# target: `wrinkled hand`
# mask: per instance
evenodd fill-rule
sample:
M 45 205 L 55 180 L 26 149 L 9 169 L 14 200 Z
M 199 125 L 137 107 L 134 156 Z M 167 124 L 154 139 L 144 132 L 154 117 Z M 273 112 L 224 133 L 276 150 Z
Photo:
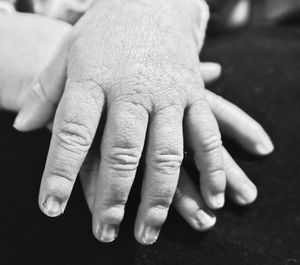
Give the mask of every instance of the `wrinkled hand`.
M 27 120 L 29 126 L 22 128 L 28 130 L 33 127 L 36 122 L 41 122 L 42 115 L 36 111 L 43 110 L 48 104 L 44 105 L 41 97 L 37 97 L 36 89 L 31 89 L 36 82 L 53 55 L 70 33 L 71 27 L 64 23 L 36 15 L 16 13 L 12 16 L 0 14 L 0 33 L 3 39 L 0 43 L 0 85 L 0 108 L 4 110 L 17 111 L 24 105 L 26 97 L 34 101 L 29 101 L 25 107 L 31 119 Z M 212 227 L 215 223 L 216 219 L 213 213 L 207 209 L 192 182 L 186 175 L 183 175 L 177 189 L 182 191 L 182 198 L 190 198 L 189 201 L 178 198 L 175 206 L 179 212 L 195 229 L 202 230 L 206 230 Z M 94 199 L 94 184 L 97 178 L 95 169 L 98 163 L 99 158 L 97 154 L 90 153 L 85 162 L 80 172 L 83 190 L 86 197 L 89 208 L 92 210 Z M 218 77 L 220 73 L 220 68 L 217 64 L 211 63 L 205 63 L 200 67 L 208 81 L 212 81 Z M 57 74 L 61 74 L 58 84 L 65 84 L 64 75 L 60 73 Z M 45 82 L 50 81 L 45 74 L 41 78 Z M 58 65 L 53 66 L 56 72 L 60 67 L 58 60 Z M 200 219 L 197 224 L 197 210 Z M 30 110 L 32 106 L 34 109 Z
M 145 144 L 146 160 L 145 177 L 141 195 L 141 201 L 136 220 L 135 235 L 139 242 L 147 244 L 155 242 L 161 226 L 165 220 L 177 186 L 183 154 L 183 117 L 185 112 L 185 127 L 191 148 L 195 154 L 195 162 L 201 174 L 201 185 L 202 195 L 207 205 L 214 210 L 224 205 L 225 175 L 221 139 L 217 124 L 205 99 L 198 61 L 198 44 L 193 37 L 194 29 L 190 21 L 191 10 L 179 11 L 182 7 L 160 1 L 148 3 L 143 1 L 138 3 L 113 1 L 99 1 L 82 19 L 75 27 L 69 46 L 67 65 L 68 72 L 65 90 L 57 110 L 54 122 L 53 133 L 40 191 L 40 207 L 49 216 L 58 216 L 65 208 L 77 175 L 93 141 L 104 107 L 107 106 L 107 119 L 101 142 L 101 157 L 93 207 L 93 230 L 96 237 L 103 241 L 111 241 L 115 239 L 124 214 L 124 209 Z
M 65 46 L 57 60 L 66 57 L 67 79 L 65 88 L 55 116 L 52 139 L 40 191 L 40 204 L 43 211 L 50 216 L 57 216 L 64 210 L 71 192 L 74 182 L 93 141 L 104 107 L 107 109 L 107 118 L 101 144 L 101 159 L 95 185 L 95 197 L 93 205 L 93 230 L 97 238 L 103 241 L 113 241 L 124 214 L 124 208 L 143 149 L 146 153 L 146 161 L 145 178 L 135 228 L 135 235 L 139 242 L 148 244 L 154 242 L 166 217 L 176 189 L 183 155 L 183 121 L 187 146 L 194 154 L 196 165 L 201 173 L 201 189 L 203 198 L 209 207 L 215 209 L 222 207 L 224 203 L 225 178 L 224 155 L 217 123 L 208 105 L 199 68 L 198 55 L 201 38 L 195 38 L 197 31 L 194 26 L 197 19 L 201 19 L 202 6 L 183 6 L 179 3 L 153 2 L 127 3 L 116 1 L 99 1 L 82 19 L 75 27 L 73 36 Z M 37 86 L 35 90 L 45 94 L 47 90 L 42 86 Z M 59 99 L 48 94 L 51 104 Z
M 220 123 L 227 133 L 229 133 L 243 144 L 247 148 L 257 153 L 262 153 L 255 147 L 263 145 L 266 145 L 267 141 L 264 133 L 259 125 L 239 110 L 238 108 L 208 92 L 208 100 Z M 201 222 L 207 228 L 213 224 L 214 217 L 209 215 L 203 215 L 203 211 L 199 211 L 199 209 L 204 209 L 204 213 L 209 211 L 204 206 L 200 196 L 184 171 L 181 169 L 181 177 L 175 198 L 175 204 L 177 208 L 192 225 L 197 229 L 202 229 Z M 232 160 L 226 152 L 225 154 L 225 168 L 228 185 L 232 196 L 237 202 L 242 204 L 250 202 L 255 199 L 256 193 L 254 185 L 248 180 L 244 174 Z M 83 187 L 88 200 L 88 204 L 92 209 L 95 196 L 95 184 L 99 178 L 97 169 L 99 165 L 100 158 L 99 154 L 94 155 L 90 154 L 87 159 L 81 175 L 83 182 Z M 44 94 L 38 94 L 42 96 L 34 99 L 35 104 L 44 100 L 49 104 L 49 96 L 52 93 L 50 84 L 50 91 L 46 90 Z M 241 125 L 246 123 L 249 129 L 247 131 L 242 125 L 240 129 L 228 119 L 233 116 L 242 122 Z M 41 78 L 47 84 L 47 77 L 52 76 L 48 74 Z M 37 95 L 36 91 L 32 95 Z M 198 221 L 200 218 L 200 226 Z

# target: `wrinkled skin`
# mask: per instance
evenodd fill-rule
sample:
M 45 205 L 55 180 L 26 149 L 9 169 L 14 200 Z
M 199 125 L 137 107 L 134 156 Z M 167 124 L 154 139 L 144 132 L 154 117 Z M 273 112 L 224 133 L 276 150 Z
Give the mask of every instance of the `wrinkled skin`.
M 89 206 L 93 213 L 95 235 L 102 241 L 112 241 L 115 237 L 116 227 L 121 221 L 123 213 L 123 205 L 126 201 L 143 145 L 148 118 L 150 117 L 150 128 L 152 139 L 148 140 L 148 162 L 141 204 L 137 218 L 136 235 L 138 241 L 145 244 L 153 243 L 157 237 L 157 233 L 166 216 L 176 188 L 183 148 L 182 143 L 181 121 L 184 109 L 190 116 L 191 129 L 188 135 L 193 144 L 202 143 L 199 139 L 203 132 L 194 123 L 205 121 L 205 115 L 212 118 L 204 94 L 198 62 L 194 58 L 189 62 L 189 56 L 176 49 L 153 51 L 157 54 L 166 56 L 166 62 L 153 67 L 151 59 L 150 67 L 123 55 L 126 49 L 121 39 L 108 41 L 96 46 L 94 53 L 89 48 L 90 53 L 97 55 L 101 46 L 107 51 L 113 46 L 112 55 L 105 57 L 106 52 L 103 52 L 101 61 L 98 56 L 90 57 L 82 53 L 87 46 L 86 42 L 89 38 L 85 35 L 86 31 L 80 35 L 80 29 L 86 22 L 82 21 L 74 33 L 75 38 L 61 49 L 59 59 L 63 58 L 65 46 L 68 50 L 68 78 L 63 97 L 60 103 L 54 124 L 54 134 L 41 187 L 40 197 L 42 208 L 48 215 L 57 215 L 63 210 L 62 208 L 49 209 L 43 200 L 50 195 L 56 195 L 64 207 L 79 169 L 92 141 L 100 116 L 103 104 L 107 105 L 108 115 L 102 143 L 101 162 L 99 152 L 90 152 L 82 171 L 82 183 Z M 181 168 L 181 176 L 175 197 L 175 206 L 194 228 L 201 230 L 207 229 L 213 225 L 215 218 L 207 208 L 183 168 Z M 250 203 L 256 196 L 256 189 L 221 146 L 217 145 L 219 160 L 225 160 L 225 165 L 220 171 L 226 174 L 227 182 L 233 198 L 240 204 Z M 263 139 L 253 140 L 250 148 L 251 136 L 247 139 L 248 149 L 261 153 L 254 148 L 267 140 L 260 126 L 234 106 L 206 91 L 208 101 L 217 116 L 222 117 L 221 123 L 228 123 L 218 110 L 218 106 L 227 106 L 228 114 L 237 113 L 239 117 L 247 120 Z M 51 85 L 47 83 L 50 66 L 40 80 L 47 80 L 32 91 L 34 96 L 39 95 L 38 100 L 45 100 L 53 108 L 53 101 L 58 101 L 61 93 L 52 91 Z M 122 56 L 117 65 L 111 60 L 120 53 L 117 42 L 122 43 Z M 195 161 L 201 172 L 201 166 L 211 162 L 201 157 Z M 234 136 L 244 132 L 232 126 L 227 126 Z M 137 51 L 130 49 L 134 56 L 140 54 L 140 47 L 147 54 L 143 46 L 137 45 Z M 171 58 L 174 52 L 182 56 L 181 63 Z M 212 131 L 219 137 L 216 122 L 212 119 Z M 201 190 L 210 191 L 209 175 L 206 186 Z M 225 185 L 221 175 L 217 180 L 217 185 Z M 199 109 L 195 107 L 195 114 L 190 110 L 200 102 Z M 94 69 L 96 64 L 96 69 L 103 69 L 99 74 Z M 186 59 L 188 66 L 180 65 Z M 207 131 L 211 127 L 205 123 Z M 152 59 L 153 48 L 149 54 Z M 209 195 L 205 201 L 209 204 Z M 52 200 L 50 206 L 56 206 Z M 106 68 L 102 65 L 113 65 Z M 201 149 L 193 151 L 201 153 Z M 64 79 L 62 74 L 58 79 Z M 248 193 L 248 197 L 241 195 Z M 245 186 L 249 187 L 246 193 Z M 76 109 L 72 105 L 77 104 Z M 223 194 L 225 187 L 221 189 Z
M 68 45 L 67 78 L 65 90 L 56 112 L 51 143 L 40 190 L 40 201 L 41 209 L 50 216 L 57 216 L 63 211 L 71 192 L 75 179 L 93 141 L 104 106 L 107 106 L 107 119 L 101 143 L 101 157 L 93 207 L 93 230 L 96 237 L 103 241 L 112 241 L 116 237 L 119 225 L 123 218 L 125 205 L 133 182 L 146 139 L 146 132 L 148 126 L 148 136 L 146 150 L 146 166 L 140 206 L 136 217 L 135 236 L 139 242 L 147 244 L 153 243 L 158 236 L 159 230 L 165 220 L 176 189 L 183 155 L 183 134 L 182 121 L 186 110 L 186 126 L 192 142 L 198 147 L 194 150 L 196 163 L 201 173 L 202 195 L 208 206 L 214 209 L 222 207 L 224 203 L 225 177 L 221 142 L 217 124 L 205 100 L 202 80 L 199 69 L 197 44 L 193 34 L 194 27 L 189 23 L 196 23 L 196 18 L 191 22 L 189 10 L 180 11 L 178 6 L 160 1 L 148 3 L 144 2 L 99 1 L 82 19 L 75 27 L 72 39 Z

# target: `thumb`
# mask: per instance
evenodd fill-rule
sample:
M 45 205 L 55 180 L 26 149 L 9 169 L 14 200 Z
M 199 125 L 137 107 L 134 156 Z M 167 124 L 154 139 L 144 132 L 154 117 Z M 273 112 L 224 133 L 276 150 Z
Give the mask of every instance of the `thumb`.
M 14 122 L 14 128 L 20 131 L 28 131 L 44 127 L 47 123 L 51 121 L 54 116 L 58 103 L 63 93 L 67 74 L 67 56 L 69 49 L 69 33 L 63 39 L 56 51 L 53 58 L 39 78 L 39 82 L 30 89 L 22 107 Z

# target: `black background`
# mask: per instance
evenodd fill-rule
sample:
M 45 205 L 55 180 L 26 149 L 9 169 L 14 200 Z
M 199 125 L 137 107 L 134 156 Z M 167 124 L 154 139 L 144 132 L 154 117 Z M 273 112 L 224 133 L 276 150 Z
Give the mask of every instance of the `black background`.
M 211 89 L 241 107 L 261 123 L 272 137 L 275 145 L 275 152 L 267 158 L 258 158 L 251 156 L 232 143 L 225 140 L 225 144 L 240 165 L 257 185 L 260 196 L 252 206 L 245 208 L 238 207 L 227 200 L 225 208 L 217 212 L 218 220 L 215 228 L 208 233 L 199 233 L 192 230 L 175 211 L 171 210 L 168 220 L 163 228 L 158 242 L 152 246 L 144 246 L 137 244 L 133 236 L 133 223 L 139 196 L 139 183 L 135 183 L 135 191 L 131 196 L 119 237 L 113 244 L 100 244 L 93 236 L 91 230 L 91 218 L 78 181 L 64 216 L 53 219 L 44 216 L 38 208 L 37 201 L 40 180 L 51 134 L 45 130 L 24 134 L 18 133 L 11 126 L 15 115 L 4 113 L 0 113 L 0 164 L 0 261 L 0 265 L 15 264 L 88 264 L 163 264 L 189 264 L 238 264 L 289 265 L 300 264 L 300 81 L 300 29 L 289 27 L 254 28 L 217 37 L 209 38 L 201 58 L 207 60 L 220 62 L 223 66 L 223 77 Z

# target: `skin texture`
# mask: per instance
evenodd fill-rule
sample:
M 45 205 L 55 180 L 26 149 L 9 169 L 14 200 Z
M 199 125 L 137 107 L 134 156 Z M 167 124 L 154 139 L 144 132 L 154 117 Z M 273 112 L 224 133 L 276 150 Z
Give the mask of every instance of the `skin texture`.
M 160 2 L 123 2 L 99 1 L 81 20 L 75 27 L 68 54 L 67 66 L 68 70 L 65 90 L 56 112 L 53 128 L 53 134 L 40 191 L 40 201 L 41 209 L 50 216 L 58 216 L 66 206 L 76 177 L 93 141 L 104 107 L 107 106 L 107 115 L 101 143 L 101 158 L 96 186 L 96 195 L 93 207 L 93 231 L 96 237 L 105 242 L 113 241 L 124 215 L 124 209 L 143 149 L 146 153 L 146 166 L 140 204 L 136 219 L 135 234 L 138 241 L 145 244 L 150 244 L 156 241 L 160 228 L 165 220 L 176 189 L 183 155 L 183 133 L 182 122 L 185 111 L 188 133 L 195 144 L 195 162 L 201 174 L 201 183 L 202 195 L 207 205 L 214 210 L 224 205 L 225 175 L 220 135 L 217 124 L 204 97 L 203 84 L 198 65 L 197 50 L 198 43 L 194 39 L 189 10 L 179 11 L 182 5 Z M 147 130 L 148 137 L 145 145 Z
M 119 188 L 120 182 L 116 183 L 108 183 L 110 187 L 117 188 L 115 194 L 108 189 L 107 188 L 107 183 L 102 181 L 99 185 L 98 182 L 102 180 L 98 169 L 100 164 L 100 173 L 101 171 L 101 165 L 103 158 L 100 162 L 100 154 L 98 147 L 92 149 L 97 151 L 95 152 L 90 150 L 83 166 L 80 174 L 84 190 L 88 204 L 94 215 L 94 225 L 95 235 L 102 241 L 110 241 L 114 239 L 116 235 L 116 227 L 122 216 L 122 208 L 120 212 L 120 205 L 115 203 L 120 203 L 120 201 L 116 201 L 116 197 L 118 200 L 119 193 L 124 196 L 122 190 L 124 187 Z M 173 197 L 173 194 L 177 188 L 174 201 L 175 206 L 188 222 L 196 229 L 201 230 L 205 230 L 211 227 L 215 221 L 215 216 L 208 209 L 186 173 L 182 167 L 181 169 L 179 185 L 177 187 L 177 181 L 170 184 L 174 185 L 170 193 L 170 197 Z M 225 124 L 227 129 L 232 132 L 236 132 L 235 135 L 238 140 L 239 138 L 239 133 L 247 133 L 241 131 L 232 124 L 230 126 L 230 118 L 226 117 L 226 113 L 230 114 L 234 113 L 245 121 L 245 123 L 252 124 L 252 130 L 259 136 L 255 139 L 251 139 L 244 145 L 256 152 L 259 153 L 258 150 L 255 150 L 255 146 L 260 145 L 266 145 L 270 144 L 266 135 L 259 125 L 245 114 L 241 112 L 238 108 L 231 105 L 229 103 L 209 92 L 204 92 L 211 103 L 211 104 L 216 106 L 213 110 L 216 117 L 221 117 L 221 123 Z M 167 207 L 163 208 L 160 204 L 149 207 L 148 202 L 141 205 L 138 215 L 136 227 L 136 236 L 139 242 L 147 244 L 152 243 L 155 241 L 158 235 L 159 228 L 167 214 Z M 232 192 L 229 194 L 233 194 L 232 198 L 237 202 L 241 204 L 246 204 L 252 202 L 256 196 L 256 189 L 255 187 L 233 161 L 223 148 L 221 148 L 221 153 L 226 165 L 224 170 L 226 173 L 227 183 L 230 183 L 229 188 Z M 154 188 L 148 192 L 156 192 L 154 189 L 158 182 L 161 186 L 166 185 L 167 189 L 169 189 L 169 182 L 164 182 L 168 177 L 173 181 L 166 173 L 167 171 L 161 172 L 160 167 L 159 169 L 154 167 L 148 174 L 153 174 L 153 170 L 159 171 L 154 175 L 157 175 L 156 183 L 152 184 L 152 180 L 146 180 L 144 184 Z M 44 101 L 53 103 L 52 98 L 46 97 L 49 95 L 49 91 L 45 90 L 41 93 L 36 93 L 40 88 L 42 86 L 34 86 L 36 87 L 29 92 L 29 99 L 35 99 L 35 102 Z M 152 125 L 155 129 L 152 137 L 155 139 L 155 130 L 159 130 L 159 135 L 165 135 L 165 138 L 169 137 L 168 128 L 164 129 L 165 120 L 169 122 L 169 118 L 163 119 L 157 119 L 157 125 Z M 39 83 L 47 84 L 47 79 L 49 84 L 54 82 L 49 82 L 52 76 L 49 72 L 53 74 L 51 71 L 51 63 L 47 70 L 47 74 L 42 74 L 40 80 L 45 80 Z M 144 126 L 145 118 L 137 119 L 134 112 L 129 112 L 135 117 L 129 120 L 134 126 L 140 127 L 139 122 Z M 121 168 L 125 164 L 117 164 L 118 168 L 112 168 L 119 174 L 127 174 L 126 171 Z M 50 211 L 61 211 L 60 207 L 56 208 L 55 201 L 50 201 L 53 207 Z M 99 223 L 99 215 L 105 215 L 100 217 L 110 221 L 110 222 Z M 116 126 L 109 130 L 118 130 L 119 123 L 113 123 L 109 126 Z M 131 176 L 121 177 L 126 185 L 131 185 L 126 183 L 127 179 L 134 178 Z M 107 137 L 106 145 L 110 145 L 110 142 L 116 138 Z M 60 80 L 65 76 L 61 74 L 61 78 L 57 78 L 59 84 L 63 84 L 64 82 Z M 99 201 L 101 207 L 95 209 L 95 202 Z M 54 192 L 58 192 L 54 195 L 61 195 L 63 191 L 54 190 Z M 172 198 L 167 198 L 167 206 L 171 203 Z M 56 59 L 52 65 L 53 68 L 58 69 L 58 67 L 54 67 L 58 60 Z M 56 88 L 57 96 L 63 92 Z M 130 131 L 125 123 L 126 135 Z M 171 138 L 170 142 L 177 141 L 176 138 Z M 104 201 L 104 210 L 99 213 L 99 209 L 102 209 Z M 145 228 L 146 221 L 151 224 Z M 114 205 L 107 207 L 107 203 L 111 203 Z M 172 167 L 167 167 L 167 170 L 173 169 L 173 164 Z M 76 153 L 72 154 L 72 158 L 76 157 Z M 105 163 L 104 168 L 109 175 L 109 169 L 105 169 Z M 240 139 L 246 139 L 243 134 Z M 145 195 L 146 191 L 143 191 L 144 195 L 142 196 L 149 198 Z M 197 64 L 198 70 L 202 65 Z M 58 56 L 55 58 L 63 58 L 63 56 Z M 132 163 L 127 164 L 136 164 L 136 160 Z M 176 115 L 174 115 L 174 121 L 176 121 Z M 174 128 L 176 130 L 177 125 L 175 123 Z M 168 164 L 175 161 L 167 161 Z M 165 177 L 161 177 L 160 174 L 164 174 Z M 101 194 L 105 197 L 98 196 L 98 194 Z M 154 140 L 154 143 L 161 140 Z M 113 120 L 115 115 L 111 115 Z M 128 114 L 124 118 L 128 119 Z M 53 187 L 51 187 L 51 192 L 53 192 Z M 106 195 L 103 191 L 107 190 Z M 165 200 L 163 197 L 159 200 Z M 44 90 L 48 85 L 44 86 Z M 148 213 L 148 215 L 144 215 L 144 213 Z M 117 224 L 113 223 L 117 220 Z M 136 130 L 133 131 L 136 135 Z M 200 111 L 197 115 L 202 113 Z M 62 47 L 66 47 L 63 44 Z M 64 51 L 64 48 L 60 49 Z M 201 87 L 197 89 L 201 90 Z M 128 111 L 126 108 L 124 111 Z M 174 130 L 171 130 L 172 134 Z M 105 138 L 105 132 L 104 134 L 104 140 Z M 147 175 L 147 169 L 145 174 Z M 163 182 L 159 182 L 163 179 Z M 129 173 L 133 175 L 132 172 Z M 68 193 L 68 186 L 67 191 Z

